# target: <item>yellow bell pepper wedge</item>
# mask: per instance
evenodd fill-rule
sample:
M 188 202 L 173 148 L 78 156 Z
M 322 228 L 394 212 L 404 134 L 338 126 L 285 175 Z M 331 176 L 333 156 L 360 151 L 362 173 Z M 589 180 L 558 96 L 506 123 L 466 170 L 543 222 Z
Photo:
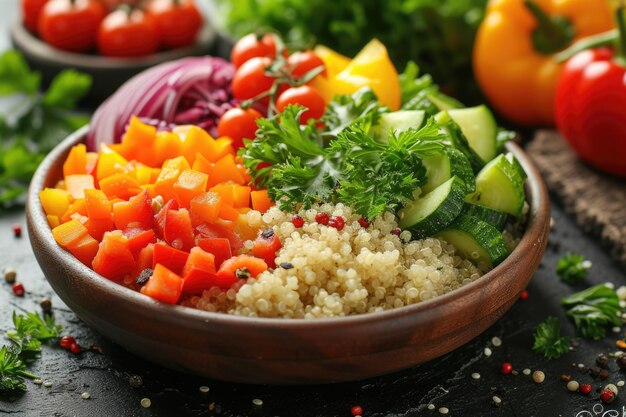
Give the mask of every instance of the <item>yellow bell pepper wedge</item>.
M 56 188 L 46 188 L 40 192 L 39 195 L 42 206 L 47 215 L 55 216 L 61 218 L 70 206 L 73 200 L 72 196 L 68 191 Z
M 496 110 L 508 119 L 520 125 L 533 126 L 550 126 L 554 124 L 554 105 L 556 86 L 562 66 L 555 58 L 556 54 L 581 38 L 609 30 L 614 26 L 613 12 L 608 2 L 601 0 L 492 0 L 487 7 L 485 18 L 478 30 L 473 52 L 473 69 L 480 87 Z

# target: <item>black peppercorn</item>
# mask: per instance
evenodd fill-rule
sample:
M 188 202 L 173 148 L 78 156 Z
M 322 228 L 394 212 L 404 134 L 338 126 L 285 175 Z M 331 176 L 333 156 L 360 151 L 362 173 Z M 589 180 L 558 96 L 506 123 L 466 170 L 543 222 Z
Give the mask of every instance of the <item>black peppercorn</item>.
M 599 354 L 597 358 L 596 359 L 596 363 L 599 367 L 604 368 L 606 369 L 608 366 L 608 360 L 607 356 L 603 354 Z
M 616 363 L 620 369 L 621 370 L 626 370 L 626 355 L 621 355 L 616 359 Z
M 293 264 L 292 264 L 288 262 L 282 262 L 280 265 L 281 268 L 288 270 L 293 268 Z
M 269 239 L 273 237 L 274 235 L 274 231 L 271 229 L 266 229 L 261 232 L 261 236 L 266 239 Z
M 143 286 L 153 274 L 153 270 L 149 268 L 147 268 L 142 271 L 141 272 L 136 279 L 135 283 L 138 285 Z

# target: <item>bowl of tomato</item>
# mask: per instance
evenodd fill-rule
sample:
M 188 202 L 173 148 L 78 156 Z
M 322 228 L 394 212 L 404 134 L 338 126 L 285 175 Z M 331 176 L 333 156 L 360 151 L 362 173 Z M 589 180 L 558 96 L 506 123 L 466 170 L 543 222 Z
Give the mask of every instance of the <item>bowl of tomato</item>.
M 9 32 L 13 46 L 23 53 L 32 68 L 41 71 L 44 82 L 48 82 L 63 69 L 70 67 L 92 76 L 94 85 L 87 99 L 94 103 L 101 102 L 132 76 L 159 63 L 189 56 L 203 55 L 212 52 L 218 34 L 192 0 L 177 2 L 170 0 L 153 0 L 140 7 L 132 1 L 88 0 L 22 0 L 22 19 L 14 23 Z

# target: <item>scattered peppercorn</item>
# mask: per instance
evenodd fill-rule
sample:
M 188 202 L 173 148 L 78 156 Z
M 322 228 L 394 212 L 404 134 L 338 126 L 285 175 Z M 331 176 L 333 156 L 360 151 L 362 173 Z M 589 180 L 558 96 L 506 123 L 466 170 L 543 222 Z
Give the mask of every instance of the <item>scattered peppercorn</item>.
M 523 290 L 520 295 L 519 299 L 523 301 L 526 300 L 528 297 L 528 292 L 527 290 Z
M 5 268 L 3 272 L 4 274 L 5 281 L 10 284 L 11 284 L 15 283 L 17 274 L 15 269 L 11 268 Z
M 507 362 L 503 362 L 501 366 L 501 370 L 502 374 L 506 375 L 510 374 L 513 368 L 512 369 L 512 364 Z
M 74 337 L 70 336 L 63 336 L 60 340 L 60 346 L 64 349 L 70 349 L 71 345 L 76 343 Z
M 344 228 L 345 224 L 345 219 L 341 216 L 333 216 L 329 219 L 328 224 L 328 226 L 332 227 L 340 231 Z
M 614 394 L 611 390 L 605 389 L 601 392 L 600 397 L 600 399 L 605 403 L 610 403 L 614 401 L 615 397 L 615 392 Z
M 398 236 L 401 234 L 401 230 L 398 228 L 396 228 L 392 230 L 391 233 Z
M 280 267 L 284 269 L 288 270 L 293 268 L 293 264 L 289 262 L 282 262 L 281 264 L 280 262 Z
M 604 388 L 604 390 L 609 390 L 615 394 L 616 396 L 618 393 L 618 389 L 616 385 L 612 384 L 607 384 Z
M 303 218 L 302 217 L 298 215 L 294 215 L 292 218 L 292 222 L 295 227 L 297 228 L 301 228 L 304 224 L 305 223 Z
M 12 286 L 12 290 L 15 295 L 19 297 L 20 297 L 24 296 L 25 292 L 24 286 L 20 283 L 14 283 Z
M 261 399 L 257 398 L 256 398 L 252 400 L 252 403 L 256 406 L 261 406 L 263 405 L 263 401 Z
M 208 393 L 210 390 L 211 389 L 207 386 L 200 386 L 199 389 L 200 392 L 204 394 Z
M 90 398 L 90 393 L 88 392 L 84 392 L 81 394 L 81 398 L 86 400 Z
M 626 355 L 621 355 L 616 359 L 616 363 L 620 370 L 622 370 L 622 371 L 626 370 Z
M 246 267 L 242 267 L 244 268 L 240 268 L 235 271 L 235 276 L 239 279 L 246 279 L 250 278 L 251 274 L 250 270 Z
M 18 224 L 14 224 L 12 227 L 13 232 L 15 237 L 18 238 L 20 238 L 22 234 L 22 229 L 21 225 Z
M 328 225 L 330 217 L 327 213 L 321 212 L 323 213 L 320 213 L 316 214 L 315 219 L 316 222 L 323 225 Z
M 145 398 L 141 399 L 140 403 L 143 408 L 149 408 L 151 405 L 151 400 L 148 398 Z
M 596 359 L 596 363 L 599 367 L 603 368 L 607 368 L 608 366 L 608 360 L 607 356 L 603 354 L 599 354 L 597 358 Z
M 358 221 L 361 227 L 366 228 L 368 228 L 370 225 L 370 223 L 367 218 L 363 217 L 361 217 Z
M 580 384 L 579 389 L 579 390 L 582 394 L 587 395 L 592 391 L 592 385 L 588 384 Z
M 263 237 L 265 239 L 270 239 L 273 237 L 275 233 L 274 233 L 273 229 L 269 228 L 270 229 L 266 229 L 261 232 L 261 237 Z
M 52 310 L 52 302 L 50 298 L 49 297 L 45 297 L 41 299 L 39 304 L 42 309 L 44 313 L 50 313 Z
M 361 406 L 356 405 L 351 408 L 351 412 L 352 416 L 359 416 L 363 414 L 363 410 Z
M 501 398 L 497 396 L 494 395 L 492 398 L 492 401 L 495 406 L 500 406 L 502 402 Z
M 541 371 L 534 371 L 532 375 L 532 378 L 535 383 L 539 384 L 544 382 L 545 378 L 545 373 Z
M 154 271 L 150 268 L 146 268 L 141 271 L 141 272 L 137 277 L 135 281 L 136 284 L 141 286 L 145 285 L 145 284 L 152 275 Z
M 571 392 L 577 392 L 580 386 L 578 382 L 574 380 L 570 381 L 569 381 L 567 385 L 567 390 Z
M 81 353 L 81 349 L 80 345 L 76 343 L 72 343 L 69 350 L 74 354 L 79 354 Z
M 138 388 L 142 386 L 143 384 L 143 382 L 141 376 L 137 375 L 131 375 L 129 378 L 129 383 L 132 388 Z

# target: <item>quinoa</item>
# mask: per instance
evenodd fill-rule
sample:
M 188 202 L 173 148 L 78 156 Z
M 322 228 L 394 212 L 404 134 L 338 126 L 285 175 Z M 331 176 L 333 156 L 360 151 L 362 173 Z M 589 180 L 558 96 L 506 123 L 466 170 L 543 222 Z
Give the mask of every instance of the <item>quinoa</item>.
M 283 246 L 277 254 L 276 269 L 264 272 L 257 277 L 239 281 L 228 292 L 215 287 L 185 301 L 182 304 L 205 310 L 253 317 L 314 318 L 343 316 L 381 311 L 416 303 L 439 296 L 477 279 L 489 268 L 485 265 L 476 265 L 458 255 L 454 246 L 436 238 L 412 240 L 410 232 L 404 231 L 398 235 L 391 232 L 398 227 L 396 216 L 389 212 L 375 219 L 365 229 L 359 222 L 360 216 L 344 205 L 321 204 L 298 213 L 306 222 L 298 229 L 292 222 L 293 214 L 273 207 L 263 215 L 257 211 L 249 211 L 245 217 L 249 226 L 258 229 L 271 228 L 280 238 Z M 343 216 L 346 226 L 340 231 L 332 227 L 319 224 L 315 221 L 316 213 L 325 212 L 332 216 Z M 252 241 L 244 243 L 244 251 L 251 249 Z M 289 264 L 291 268 L 281 268 L 280 264 Z

